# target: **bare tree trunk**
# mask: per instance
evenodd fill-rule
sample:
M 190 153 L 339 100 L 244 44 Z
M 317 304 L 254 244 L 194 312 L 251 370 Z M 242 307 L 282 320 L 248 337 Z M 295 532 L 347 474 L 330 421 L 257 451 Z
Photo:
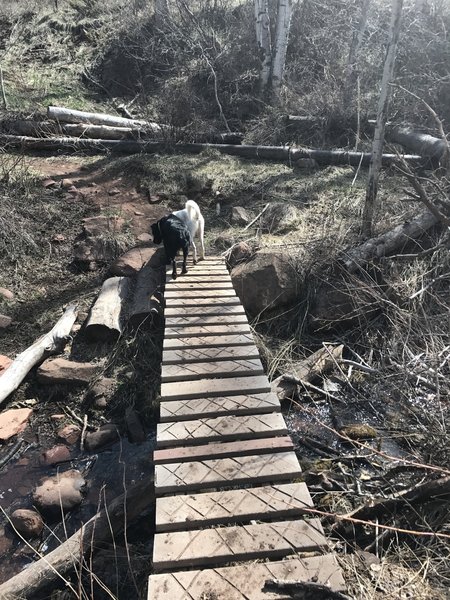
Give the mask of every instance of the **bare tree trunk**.
M 290 26 L 294 0 L 278 0 L 277 20 L 276 25 L 275 43 L 272 64 L 272 89 L 277 96 L 280 90 L 283 77 L 287 49 L 289 38 Z
M 85 330 L 88 337 L 97 340 L 105 340 L 118 339 L 122 332 L 123 328 L 123 308 L 129 293 L 130 285 L 129 278 L 125 277 L 113 277 L 106 280 L 103 284 L 99 295 L 95 303 L 92 307 L 87 321 Z
M 75 321 L 77 317 L 77 308 L 74 304 L 68 307 L 63 315 L 49 332 L 37 340 L 29 347 L 16 357 L 12 363 L 0 378 L 0 406 L 11 393 L 17 389 L 30 370 L 36 365 L 41 362 L 44 357 L 61 351 L 62 346 L 68 337 Z
M 379 174 L 381 166 L 381 160 L 383 148 L 385 127 L 387 119 L 389 100 L 389 84 L 392 79 L 394 71 L 396 51 L 399 37 L 403 0 L 392 0 L 392 9 L 389 39 L 383 71 L 380 94 L 377 113 L 377 120 L 374 135 L 372 149 L 372 157 L 369 169 L 369 173 L 365 204 L 363 212 L 362 223 L 362 235 L 369 238 L 372 234 L 373 220 L 376 204 Z
M 367 18 L 370 0 L 361 0 L 361 5 L 360 16 L 357 28 L 353 33 L 346 69 L 344 89 L 343 100 L 344 107 L 347 108 L 351 102 L 354 95 L 353 91 L 354 83 L 354 77 L 360 50 L 366 28 Z
M 260 73 L 260 87 L 261 91 L 265 90 L 269 83 L 272 59 L 271 37 L 270 30 L 270 22 L 268 0 L 255 0 L 256 39 L 260 50 L 262 63 Z

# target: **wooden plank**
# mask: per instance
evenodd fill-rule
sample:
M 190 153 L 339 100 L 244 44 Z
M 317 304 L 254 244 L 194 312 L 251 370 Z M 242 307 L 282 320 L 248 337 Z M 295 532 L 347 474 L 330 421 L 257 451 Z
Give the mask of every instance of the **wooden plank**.
M 189 337 L 199 337 L 238 334 L 246 334 L 251 331 L 248 323 L 240 323 L 242 324 L 216 325 L 195 326 L 173 327 L 166 327 L 165 332 L 165 338 L 168 339 L 182 337 L 184 338 Z
M 287 435 L 286 423 L 281 413 L 273 413 L 269 414 L 241 416 L 234 416 L 230 415 L 213 418 L 207 418 L 189 421 L 161 423 L 157 425 L 157 448 L 184 446 L 194 443 L 206 443 L 216 441 L 227 441 Z
M 243 358 L 252 359 L 259 358 L 259 352 L 255 345 L 249 345 L 247 346 L 211 347 L 203 348 L 186 348 L 178 350 L 167 350 L 163 352 L 162 361 L 162 365 L 176 364 L 181 365 L 187 363 L 193 363 L 203 361 L 221 361 L 241 359 Z
M 253 520 L 277 520 L 300 517 L 308 509 L 314 507 L 306 483 L 301 482 L 252 488 L 229 490 L 207 493 L 177 495 L 158 498 L 156 504 L 156 532 L 193 529 L 215 525 L 237 523 L 247 523 Z
M 281 411 L 280 403 L 276 395 L 272 393 L 264 393 L 246 395 L 226 396 L 211 398 L 202 398 L 189 400 L 160 402 L 160 422 L 192 420 L 196 418 L 202 418 L 227 415 L 263 414 Z
M 220 566 L 231 562 L 263 559 L 278 559 L 300 552 L 318 552 L 327 548 L 327 542 L 319 519 L 312 519 L 308 521 L 298 520 L 204 529 L 200 530 L 157 533 L 154 538 L 153 567 L 156 572 L 165 569 L 212 565 Z
M 244 312 L 243 314 L 233 315 L 234 314 L 217 315 L 171 316 L 170 317 L 166 316 L 165 323 L 166 328 L 178 327 L 220 325 L 225 325 L 248 324 L 248 320 Z
M 255 454 L 263 454 L 294 450 L 293 442 L 289 436 L 269 438 L 255 439 L 229 442 L 211 443 L 198 446 L 184 446 L 180 447 L 156 450 L 153 453 L 153 460 L 154 464 L 167 464 L 176 462 L 212 459 L 213 458 L 223 458 L 231 456 L 245 456 Z
M 249 394 L 269 392 L 271 389 L 268 379 L 265 375 L 233 378 L 204 379 L 195 381 L 184 382 L 181 386 L 179 382 L 173 383 L 163 383 L 161 386 L 161 397 L 165 400 L 177 400 L 193 398 L 202 398 L 206 396 L 212 397 L 217 396 L 239 394 L 245 393 Z
M 179 297 L 175 298 L 170 298 L 166 304 L 172 308 L 179 307 L 190 307 L 192 306 L 197 307 L 207 305 L 205 306 L 209 306 L 240 305 L 240 301 L 237 296 L 229 297 L 218 297 L 198 298 L 194 297 L 184 298 Z
M 169 365 L 163 365 L 161 379 L 162 383 L 221 377 L 235 377 L 251 375 L 259 375 L 264 374 L 264 369 L 260 360 L 243 358 L 234 360 L 213 362 L 215 361 Z
M 155 465 L 155 495 L 167 494 L 173 492 L 184 493 L 208 488 L 221 487 L 219 488 L 242 486 L 251 484 L 256 485 L 268 482 L 277 483 L 300 477 L 301 469 L 294 451 L 273 454 L 255 455 L 240 457 L 234 457 L 159 465 Z
M 165 317 L 181 317 L 185 316 L 187 317 L 202 316 L 206 317 L 210 316 L 241 315 L 245 315 L 245 312 L 241 304 L 223 304 L 194 306 L 172 307 L 172 302 L 170 305 L 165 308 Z
M 228 346 L 239 346 L 254 345 L 254 340 L 252 335 L 249 333 L 247 334 L 206 336 L 192 337 L 165 338 L 163 344 L 163 349 L 166 350 L 189 348 L 200 348 L 215 347 L 219 346 L 223 347 Z
M 234 289 L 230 279 L 228 281 L 218 282 L 211 281 L 207 282 L 195 282 L 181 281 L 177 278 L 176 282 L 166 284 L 166 291 L 185 290 L 198 290 L 199 292 L 203 290 L 213 290 Z
M 180 290 L 170 291 L 170 289 L 165 291 L 164 296 L 167 300 L 172 299 L 207 298 L 211 297 L 216 298 L 231 297 L 235 297 L 236 295 L 234 288 L 230 288 L 232 289 L 218 290 L 205 289 L 199 290 Z
M 194 272 L 190 271 L 186 274 L 180 274 L 175 281 L 171 276 L 166 276 L 166 284 L 187 282 L 192 283 L 197 282 L 197 283 L 220 282 L 230 282 L 231 278 L 228 273 L 216 275 L 217 274 L 210 274 L 198 275 Z
M 342 573 L 335 556 L 331 554 L 304 558 L 295 558 L 278 562 L 263 562 L 224 567 L 213 569 L 193 570 L 151 575 L 149 579 L 148 600 L 267 600 L 290 600 L 293 596 L 282 591 L 269 590 L 264 583 L 269 579 L 312 581 L 329 586 L 332 590 L 344 592 L 346 588 Z

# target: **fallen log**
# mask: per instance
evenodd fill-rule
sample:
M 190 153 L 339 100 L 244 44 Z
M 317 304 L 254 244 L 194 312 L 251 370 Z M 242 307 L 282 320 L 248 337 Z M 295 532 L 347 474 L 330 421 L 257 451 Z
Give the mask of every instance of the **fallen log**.
M 68 585 L 77 598 L 77 592 L 67 581 L 67 577 L 73 569 L 80 569 L 83 557 L 99 547 L 102 543 L 109 542 L 145 511 L 151 507 L 154 502 L 154 490 L 153 477 L 147 477 L 110 503 L 107 508 L 100 511 L 86 523 L 73 535 L 65 541 L 57 548 L 41 558 L 7 581 L 0 585 L 0 600 L 13 600 L 30 598 L 39 591 L 47 587 L 54 586 L 60 580 Z
M 49 355 L 60 352 L 70 334 L 73 325 L 77 317 L 77 309 L 76 305 L 72 305 L 67 308 L 62 316 L 51 330 L 36 341 L 29 347 L 17 356 L 5 372 L 0 377 L 0 405 L 4 402 L 9 395 L 18 388 L 21 383 L 31 369 Z
M 411 241 L 418 238 L 438 223 L 437 217 L 430 212 L 427 211 L 381 235 L 368 240 L 361 245 L 344 253 L 339 261 L 350 272 L 354 272 L 372 260 L 381 258 L 403 247 Z
M 122 333 L 123 329 L 123 319 L 122 321 L 123 308 L 128 296 L 130 288 L 130 280 L 126 277 L 111 277 L 104 282 L 99 295 L 95 303 L 92 307 L 86 323 L 85 332 L 88 338 L 98 340 L 117 340 Z
M 224 154 L 233 155 L 251 159 L 270 160 L 292 164 L 300 158 L 311 158 L 321 165 L 333 165 L 368 166 L 372 155 L 367 153 L 326 150 L 310 150 L 300 149 L 288 146 L 269 146 L 185 143 L 170 144 L 165 142 L 155 142 L 124 140 L 95 140 L 62 138 L 40 139 L 24 136 L 0 135 L 0 144 L 6 148 L 19 148 L 23 150 L 43 150 L 90 151 L 101 152 L 108 151 L 122 153 L 152 153 L 173 152 L 198 154 L 206 150 L 212 149 Z M 402 155 L 403 160 L 410 164 L 422 166 L 423 158 L 417 155 Z M 398 156 L 394 154 L 384 154 L 382 158 L 382 166 L 391 166 L 398 160 Z
M 47 110 L 47 118 L 58 122 L 71 123 L 84 123 L 100 125 L 107 125 L 119 127 L 140 127 L 149 126 L 154 127 L 155 131 L 161 131 L 161 126 L 155 123 L 144 120 L 140 120 L 130 119 L 113 115 L 100 113 L 93 113 L 82 111 L 67 109 L 63 107 L 53 106 L 49 106 Z
M 133 299 L 131 303 L 129 319 L 130 325 L 135 328 L 141 327 L 144 324 L 148 326 L 161 322 L 163 311 L 161 303 L 161 286 L 164 279 L 165 271 L 165 267 L 155 267 L 154 264 L 157 260 L 151 260 L 141 268 L 137 276 L 137 280 Z

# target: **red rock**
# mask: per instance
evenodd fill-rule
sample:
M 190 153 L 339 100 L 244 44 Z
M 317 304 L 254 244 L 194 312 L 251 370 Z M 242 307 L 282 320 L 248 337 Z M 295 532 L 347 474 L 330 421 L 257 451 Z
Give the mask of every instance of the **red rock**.
M 101 427 L 96 431 L 87 433 L 85 440 L 85 446 L 88 451 L 92 452 L 105 445 L 110 444 L 115 442 L 120 438 L 117 426 L 113 424 L 106 424 Z
M 160 201 L 160 196 L 158 195 L 150 195 L 149 198 L 149 202 L 152 203 L 156 203 Z
M 86 385 L 97 373 L 99 369 L 99 364 L 81 363 L 60 358 L 46 360 L 37 370 L 37 378 L 39 382 L 47 384 L 59 384 Z
M 48 188 L 53 187 L 56 185 L 56 181 L 50 178 L 42 181 L 42 185 L 44 188 Z
M 0 288 L 0 296 L 7 300 L 13 300 L 14 298 L 15 297 L 13 292 L 5 288 L 1 287 Z
M 137 235 L 137 240 L 143 243 L 147 243 L 152 242 L 152 236 L 148 233 L 143 233 L 138 236 Z
M 22 535 L 27 538 L 34 537 L 38 537 L 42 532 L 44 525 L 42 518 L 36 511 L 27 509 L 16 509 L 10 516 L 11 521 L 15 529 Z
M 12 360 L 8 357 L 4 355 L 0 355 L 0 375 L 9 367 L 12 362 Z
M 66 241 L 66 237 L 62 234 L 56 234 L 52 239 L 51 241 L 54 243 L 61 243 L 65 241 Z
M 0 330 L 5 329 L 6 329 L 10 326 L 12 322 L 12 318 L 5 315 L 0 314 Z
M 61 187 L 68 189 L 74 187 L 75 187 L 74 184 L 73 180 L 66 178 L 65 178 L 61 180 Z
M 63 420 L 64 419 L 66 415 L 64 414 L 54 414 L 50 416 L 50 420 L 51 419 L 55 421 Z
M 111 265 L 110 270 L 111 274 L 118 276 L 133 276 L 150 260 L 155 256 L 155 269 L 163 265 L 165 261 L 162 252 L 158 252 L 159 248 L 155 247 L 138 247 L 130 250 L 121 256 Z
M 22 408 L 20 409 L 11 409 L 0 413 L 0 441 L 4 442 L 24 430 L 31 415 L 34 410 L 27 408 Z
M 71 424 L 59 429 L 56 435 L 70 445 L 75 444 L 79 439 L 81 435 L 81 429 L 77 425 Z
M 113 188 L 108 191 L 108 195 L 111 196 L 117 195 L 121 193 L 121 190 L 117 188 Z
M 57 445 L 50 449 L 45 451 L 41 455 L 40 460 L 41 464 L 49 466 L 53 465 L 70 460 L 70 452 L 66 445 Z
M 139 216 L 144 216 L 144 213 L 139 211 L 134 211 L 134 215 Z
M 82 489 L 86 483 L 80 472 L 76 470 L 70 470 L 63 473 L 59 473 L 53 477 L 48 478 L 43 481 L 41 485 L 37 487 L 33 494 L 33 502 L 43 511 L 51 514 L 60 515 L 61 509 L 66 510 L 70 510 L 82 502 Z

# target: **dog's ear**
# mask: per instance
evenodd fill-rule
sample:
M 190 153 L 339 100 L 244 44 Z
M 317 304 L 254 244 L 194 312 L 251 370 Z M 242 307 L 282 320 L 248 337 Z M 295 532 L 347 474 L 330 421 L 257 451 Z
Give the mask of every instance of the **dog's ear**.
M 158 222 L 151 225 L 151 228 L 153 236 L 153 240 L 155 244 L 160 244 L 162 241 L 162 239 L 159 226 L 159 220 Z

